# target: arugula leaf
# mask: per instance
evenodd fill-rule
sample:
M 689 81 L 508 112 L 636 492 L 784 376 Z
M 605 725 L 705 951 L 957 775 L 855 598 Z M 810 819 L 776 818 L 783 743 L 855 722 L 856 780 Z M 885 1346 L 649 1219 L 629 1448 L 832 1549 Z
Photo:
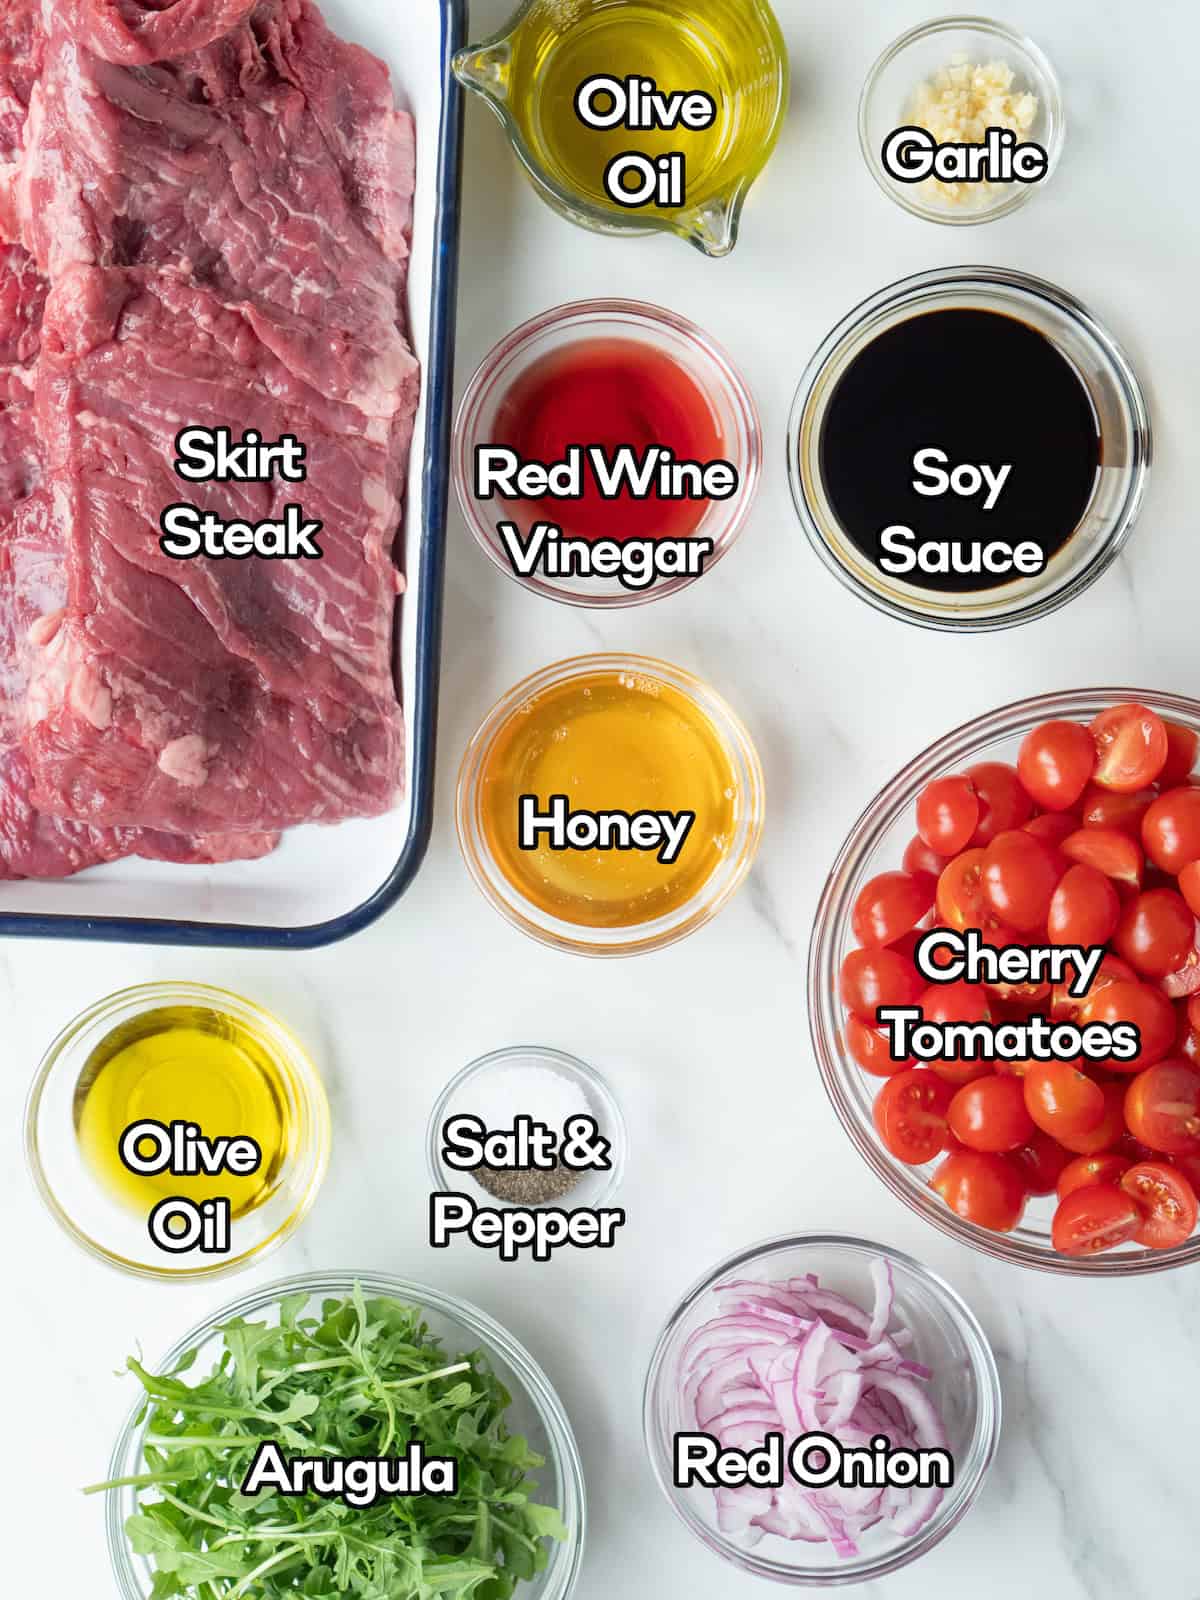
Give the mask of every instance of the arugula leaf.
M 512 1400 L 479 1351 L 450 1359 L 429 1332 L 418 1309 L 386 1297 L 367 1298 L 358 1284 L 348 1298 L 325 1300 L 314 1315 L 309 1297 L 296 1293 L 279 1304 L 277 1325 L 234 1320 L 220 1330 L 223 1348 L 211 1373 L 193 1385 L 180 1380 L 195 1362 L 193 1351 L 168 1374 L 153 1375 L 134 1357 L 127 1364 L 146 1394 L 145 1470 L 132 1480 L 139 1506 L 125 1526 L 133 1550 L 156 1566 L 151 1600 L 505 1600 L 548 1565 L 547 1541 L 569 1537 L 558 1509 L 537 1502 L 535 1474 L 544 1462 L 504 1421 Z M 404 1454 L 412 1441 L 458 1464 L 457 1494 L 386 1498 L 359 1509 L 318 1496 L 242 1495 L 239 1488 L 261 1442 L 274 1439 L 287 1454 L 362 1457 Z

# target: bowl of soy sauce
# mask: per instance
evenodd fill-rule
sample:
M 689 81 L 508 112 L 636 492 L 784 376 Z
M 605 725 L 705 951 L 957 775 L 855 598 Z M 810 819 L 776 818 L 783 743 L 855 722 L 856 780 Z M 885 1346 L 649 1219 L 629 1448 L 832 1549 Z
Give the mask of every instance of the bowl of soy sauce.
M 831 333 L 809 364 L 793 405 L 789 434 L 789 473 L 797 513 L 819 557 L 840 580 L 880 611 L 917 625 L 953 631 L 994 631 L 1045 616 L 1083 591 L 1111 565 L 1131 534 L 1143 502 L 1152 453 L 1151 423 L 1138 376 L 1117 341 L 1079 301 L 1051 283 L 1002 268 L 959 267 L 921 274 L 889 286 L 855 309 Z

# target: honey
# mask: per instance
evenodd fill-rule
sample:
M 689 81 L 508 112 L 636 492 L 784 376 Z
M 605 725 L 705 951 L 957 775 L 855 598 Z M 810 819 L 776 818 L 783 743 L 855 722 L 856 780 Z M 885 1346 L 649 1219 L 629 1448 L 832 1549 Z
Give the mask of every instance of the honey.
M 720 730 L 696 697 L 652 674 L 603 666 L 557 681 L 531 694 L 498 727 L 481 759 L 477 806 L 483 840 L 501 873 L 518 894 L 540 911 L 585 929 L 620 929 L 640 926 L 674 913 L 700 895 L 733 848 L 747 801 L 740 788 L 736 763 Z M 681 848 L 557 848 L 543 835 L 533 849 L 522 849 L 520 823 L 523 797 L 536 797 L 538 812 L 547 813 L 554 797 L 565 797 L 574 814 L 684 815 L 692 819 Z

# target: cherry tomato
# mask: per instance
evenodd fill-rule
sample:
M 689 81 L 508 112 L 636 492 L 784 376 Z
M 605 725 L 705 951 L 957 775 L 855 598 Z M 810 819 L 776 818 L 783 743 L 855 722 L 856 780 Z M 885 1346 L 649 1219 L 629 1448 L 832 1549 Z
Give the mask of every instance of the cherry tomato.
M 1190 908 L 1196 916 L 1200 917 L 1200 862 L 1194 862 L 1183 869 L 1178 878 L 1179 889 Z
M 1126 704 L 1109 708 L 1098 715 L 1089 726 L 1096 750 L 1095 782 L 1102 787 L 1123 794 L 1133 793 L 1155 782 L 1165 767 L 1169 752 L 1168 736 L 1162 719 L 1149 708 L 1135 704 Z
M 1194 932 L 1192 945 L 1184 961 L 1178 969 L 1161 980 L 1160 987 L 1163 993 L 1172 1000 L 1184 999 L 1200 992 L 1200 919 L 1193 918 Z
M 1104 1114 L 1098 1126 L 1086 1133 L 1060 1133 L 1055 1135 L 1064 1148 L 1077 1155 L 1094 1155 L 1115 1148 L 1125 1129 L 1124 1109 L 1125 1101 L 1125 1084 L 1118 1082 L 1110 1082 L 1099 1085 L 1104 1099 Z
M 902 866 L 904 871 L 911 874 L 927 873 L 938 879 L 948 863 L 948 859 L 930 849 L 919 835 L 915 835 L 907 847 L 902 858 Z
M 1120 899 L 1110 879 L 1094 867 L 1075 863 L 1061 878 L 1051 900 L 1047 922 L 1047 936 L 1053 944 L 1089 947 L 1105 944 L 1113 935 L 1121 916 Z
M 895 950 L 886 949 L 852 950 L 843 961 L 840 977 L 841 999 L 848 1010 L 866 1022 L 877 1023 L 877 1010 L 884 1006 L 906 1007 L 916 1005 L 924 985 L 912 961 Z
M 1132 837 L 1139 838 L 1142 821 L 1150 806 L 1157 797 L 1157 789 L 1147 788 L 1131 794 L 1119 794 L 1093 784 L 1088 787 L 1079 806 L 1082 826 L 1089 828 L 1108 829 L 1129 833 Z
M 1105 954 L 1087 994 L 1077 998 L 1070 992 L 1074 985 L 1073 981 L 1054 985 L 1051 1013 L 1055 1019 L 1073 1019 L 1093 996 L 1097 995 L 1105 988 L 1119 982 L 1138 983 L 1137 974 L 1127 963 L 1110 954 Z
M 1020 782 L 1016 769 L 1004 763 L 984 762 L 969 768 L 965 776 L 969 779 L 979 800 L 980 816 L 971 844 L 976 847 L 985 847 L 1000 833 L 1021 827 L 1033 816 L 1034 804 Z
M 889 1034 L 885 1031 L 872 1026 L 851 1013 L 845 1020 L 843 1031 L 844 1043 L 856 1062 L 863 1070 L 876 1077 L 888 1078 L 914 1066 L 914 1060 L 897 1061 L 892 1058 Z
M 958 931 L 981 926 L 989 910 L 982 879 L 985 850 L 974 848 L 960 854 L 947 865 L 938 882 L 936 897 L 937 914 L 943 924 Z
M 1158 991 L 1143 983 L 1116 982 L 1091 994 L 1078 1015 L 1083 1025 L 1094 1022 L 1112 1025 L 1121 1022 L 1132 1023 L 1139 1030 L 1140 1044 L 1136 1057 L 1128 1062 L 1109 1061 L 1109 1070 L 1122 1073 L 1136 1073 L 1166 1056 L 1172 1047 L 1176 1029 L 1176 1020 L 1171 1002 Z
M 1200 752 L 1200 735 L 1178 723 L 1164 721 L 1168 742 L 1168 758 L 1159 779 L 1160 786 L 1165 790 L 1185 784 L 1192 775 L 1197 763 L 1197 757 Z
M 1019 829 L 999 833 L 986 848 L 982 873 L 985 896 L 994 915 L 1019 932 L 1032 933 L 1044 929 L 1052 897 L 1062 872 L 1058 855 L 1028 832 Z
M 916 814 L 918 833 L 930 849 L 946 857 L 954 856 L 969 845 L 980 820 L 980 800 L 971 781 L 967 776 L 952 776 L 931 781 L 917 801 Z
M 945 1148 L 948 1134 L 947 1115 L 953 1095 L 952 1088 L 935 1074 L 919 1069 L 911 1069 L 889 1079 L 880 1090 L 874 1104 L 873 1115 L 876 1128 L 886 1148 L 899 1160 L 910 1165 L 921 1165 L 933 1159 Z
M 1151 1149 L 1169 1155 L 1187 1155 L 1200 1153 L 1200 1070 L 1182 1059 L 1170 1059 L 1158 1063 L 1142 1072 L 1129 1084 L 1125 1104 L 1125 1117 L 1130 1133 Z
M 1100 1126 L 1106 1111 L 1105 1097 L 1101 1086 L 1074 1065 L 1060 1062 L 1030 1064 L 1023 1077 L 1023 1100 L 1029 1115 L 1038 1128 L 1057 1139 L 1069 1136 L 1090 1134 Z
M 934 984 L 925 989 L 918 1001 L 926 1021 L 941 1024 L 955 1022 L 976 1024 L 990 1020 L 991 1012 L 987 992 L 980 986 L 959 980 L 948 984 Z M 923 1063 L 949 1083 L 960 1085 L 988 1075 L 993 1070 L 987 1063 L 936 1058 Z
M 1135 1164 L 1120 1179 L 1120 1187 L 1136 1204 L 1142 1223 L 1135 1237 L 1137 1244 L 1154 1249 L 1171 1248 L 1186 1241 L 1195 1229 L 1199 1208 L 1193 1186 L 1182 1172 L 1162 1162 Z
M 1035 803 L 1048 812 L 1065 811 L 1075 807 L 1093 774 L 1097 758 L 1096 746 L 1088 730 L 1079 724 L 1067 721 L 1050 721 L 1033 730 L 1023 742 L 1018 759 L 1018 773 L 1022 784 Z
M 1016 1227 L 1023 1213 L 1026 1199 L 1026 1188 L 1017 1166 L 999 1154 L 963 1150 L 949 1154 L 936 1171 L 931 1184 L 954 1213 L 965 1220 L 994 1231 L 1007 1232 Z
M 859 893 L 853 912 L 853 933 L 861 946 L 886 946 L 913 930 L 935 902 L 936 880 L 928 874 L 913 875 L 905 872 L 885 872 L 870 880 Z
M 974 1150 L 1002 1153 L 1014 1150 L 1031 1138 L 1036 1130 L 1026 1109 L 1020 1079 L 992 1074 L 959 1089 L 952 1100 L 948 1115 L 949 1128 L 962 1145 Z
M 1059 1203 L 1052 1224 L 1052 1241 L 1055 1249 L 1067 1255 L 1091 1255 L 1114 1248 L 1133 1239 L 1141 1227 L 1141 1218 L 1136 1205 L 1121 1189 L 1110 1183 L 1098 1183 L 1074 1190 Z
M 1055 849 L 1060 848 L 1065 839 L 1078 830 L 1080 826 L 1079 818 L 1073 811 L 1042 813 L 1024 824 L 1024 830 L 1037 838 L 1043 843 Z
M 1122 1155 L 1116 1152 L 1106 1152 L 1091 1156 L 1076 1156 L 1064 1166 L 1057 1180 L 1055 1191 L 1060 1200 L 1077 1189 L 1100 1183 L 1117 1185 L 1130 1164 Z
M 1194 944 L 1196 919 L 1181 896 L 1173 890 L 1159 889 L 1143 893 L 1127 905 L 1116 930 L 1115 945 L 1119 955 L 1146 977 L 1164 978 L 1181 968 Z
M 1070 835 L 1061 845 L 1061 852 L 1071 862 L 1092 867 L 1114 881 L 1119 890 L 1132 894 L 1140 891 L 1144 878 L 1145 864 L 1142 849 L 1132 837 L 1117 830 L 1085 827 Z
M 1053 1138 L 1035 1129 L 1030 1138 L 1010 1155 L 1021 1176 L 1030 1195 L 1048 1195 L 1054 1192 L 1060 1176 L 1071 1157 Z
M 1147 855 L 1161 870 L 1176 876 L 1186 867 L 1200 860 L 1200 788 L 1183 787 L 1173 789 L 1157 798 L 1146 812 L 1141 829 L 1142 841 Z
M 1169 1164 L 1185 1176 L 1196 1193 L 1200 1196 L 1200 1154 L 1179 1154 L 1168 1158 Z

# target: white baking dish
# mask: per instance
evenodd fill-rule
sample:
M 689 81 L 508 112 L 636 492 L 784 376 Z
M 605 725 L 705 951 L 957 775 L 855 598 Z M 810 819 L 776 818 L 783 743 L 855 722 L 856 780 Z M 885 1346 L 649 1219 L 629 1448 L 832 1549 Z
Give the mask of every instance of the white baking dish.
M 409 302 L 411 336 L 424 378 L 410 464 L 405 541 L 407 588 L 398 612 L 398 677 L 408 726 L 405 798 L 398 810 L 379 819 L 291 830 L 273 855 L 260 861 L 198 868 L 128 859 L 63 880 L 0 884 L 0 934 L 141 942 L 301 948 L 334 942 L 370 923 L 403 893 L 423 859 L 431 824 L 451 409 L 460 189 L 461 98 L 448 62 L 465 40 L 464 0 L 328 0 L 322 7 L 332 27 L 388 61 L 401 103 L 415 114 L 417 133 L 417 172 Z

